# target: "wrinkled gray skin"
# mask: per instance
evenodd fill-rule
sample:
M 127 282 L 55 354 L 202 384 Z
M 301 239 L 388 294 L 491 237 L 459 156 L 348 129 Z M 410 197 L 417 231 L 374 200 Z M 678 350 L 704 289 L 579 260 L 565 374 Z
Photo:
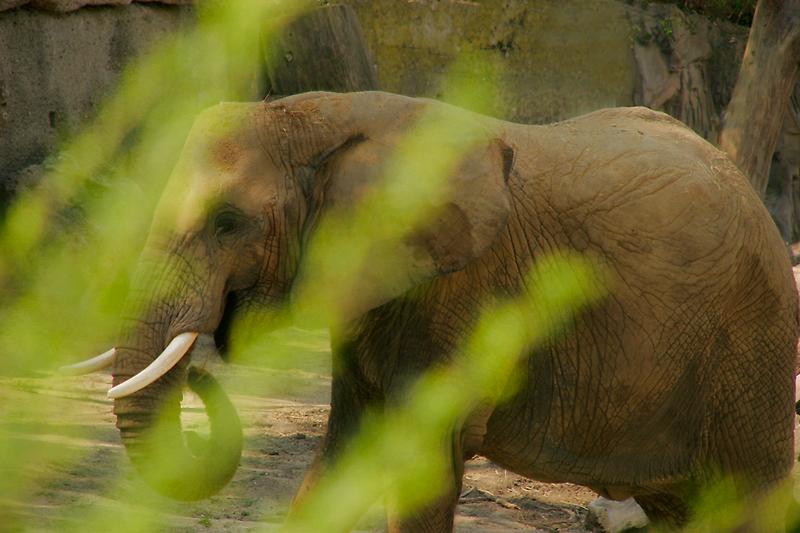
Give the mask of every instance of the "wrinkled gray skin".
M 362 272 L 361 298 L 347 306 L 347 327 L 333 331 L 332 407 L 326 438 L 299 497 L 311 486 L 357 428 L 365 409 L 393 402 L 410 379 L 450 356 L 487 301 L 525 290 L 521 280 L 537 257 L 557 249 L 575 249 L 606 270 L 611 296 L 578 317 L 571 332 L 536 351 L 520 368 L 522 387 L 509 402 L 478 411 L 453 431 L 453 442 L 431 453 L 447 454 L 454 467 L 448 494 L 411 517 L 389 517 L 391 531 L 451 531 L 464 460 L 478 453 L 519 474 L 541 480 L 582 484 L 617 500 L 633 495 L 652 519 L 675 525 L 685 522 L 690 492 L 719 474 L 733 474 L 746 495 L 769 488 L 786 476 L 792 465 L 797 297 L 785 248 L 763 205 L 727 157 L 669 116 L 642 108 L 606 109 L 550 126 L 523 126 L 490 119 L 434 102 L 382 93 L 308 93 L 268 103 L 220 104 L 201 115 L 191 133 L 172 180 L 188 179 L 195 197 L 213 196 L 210 202 L 186 198 L 192 216 L 183 216 L 170 236 L 150 239 L 136 306 L 142 315 L 120 344 L 113 380 L 117 384 L 145 367 L 174 335 L 188 330 L 212 334 L 235 309 L 225 301 L 267 307 L 285 304 L 296 276 L 306 241 L 327 209 L 351 207 L 369 187 L 403 134 L 424 111 L 435 111 L 458 128 L 478 128 L 488 140 L 468 155 L 450 179 L 451 197 L 437 205 L 437 215 L 391 251 L 403 273 L 383 288 L 381 270 Z M 133 396 L 115 401 L 117 424 L 133 462 L 143 468 L 160 446 L 181 449 L 177 388 L 185 379 L 187 363 L 183 362 L 163 378 Z M 163 492 L 182 499 L 202 498 L 220 489 L 232 475 L 238 460 L 236 413 L 213 383 L 209 411 L 215 433 L 231 432 L 233 440 L 212 435 L 210 442 L 187 450 L 183 476 L 170 480 Z M 165 411 L 172 442 L 148 442 L 145 437 L 157 411 Z M 164 272 L 174 275 L 167 291 L 148 298 L 148 288 L 163 285 Z

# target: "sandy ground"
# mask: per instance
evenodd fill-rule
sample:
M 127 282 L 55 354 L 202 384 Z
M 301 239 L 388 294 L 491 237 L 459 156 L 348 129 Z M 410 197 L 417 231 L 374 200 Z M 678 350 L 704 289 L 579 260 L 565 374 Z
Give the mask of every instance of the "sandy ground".
M 0 474 L 7 480 L 22 471 L 33 483 L 0 501 L 0 530 L 105 530 L 114 522 L 115 530 L 216 531 L 276 530 L 321 440 L 327 418 L 330 381 L 328 370 L 329 358 L 324 338 L 319 337 L 299 348 L 296 368 L 285 365 L 274 368 L 238 364 L 216 369 L 215 374 L 225 383 L 237 383 L 233 389 L 226 387 L 242 418 L 246 440 L 241 465 L 231 483 L 219 494 L 205 501 L 190 504 L 168 501 L 144 488 L 124 454 L 116 432 L 110 402 L 104 398 L 111 377 L 99 374 L 77 378 L 0 379 L 0 406 L 6 406 L 0 442 L 4 439 L 23 446 L 34 457 L 51 455 L 54 450 L 63 456 L 55 460 L 25 460 L 23 465 L 1 455 Z M 585 505 L 595 497 L 593 492 L 575 485 L 538 483 L 518 476 L 480 457 L 469 462 L 464 479 L 464 491 L 456 520 L 456 532 L 551 531 L 584 532 Z M 206 419 L 198 400 L 188 395 L 183 404 L 184 427 L 202 429 Z M 360 531 L 381 531 L 382 517 L 377 511 L 364 518 Z M 44 422 L 31 412 L 56 413 Z M 24 407 L 44 403 L 44 411 Z M 89 517 L 88 525 L 79 522 Z

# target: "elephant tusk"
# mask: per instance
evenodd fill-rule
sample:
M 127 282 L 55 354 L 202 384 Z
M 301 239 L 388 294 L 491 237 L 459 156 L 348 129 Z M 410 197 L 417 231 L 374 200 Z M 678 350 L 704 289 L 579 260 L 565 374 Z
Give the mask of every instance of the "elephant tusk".
M 112 365 L 114 361 L 116 353 L 116 348 L 111 348 L 111 349 L 101 354 L 87 360 L 77 363 L 65 366 L 59 368 L 59 373 L 71 375 L 80 375 L 87 374 L 104 369 Z
M 187 353 L 198 336 L 198 332 L 185 332 L 176 336 L 156 359 L 142 371 L 124 382 L 112 387 L 107 394 L 108 398 L 115 399 L 127 396 L 142 389 L 155 381 L 165 374 L 180 361 L 183 356 Z

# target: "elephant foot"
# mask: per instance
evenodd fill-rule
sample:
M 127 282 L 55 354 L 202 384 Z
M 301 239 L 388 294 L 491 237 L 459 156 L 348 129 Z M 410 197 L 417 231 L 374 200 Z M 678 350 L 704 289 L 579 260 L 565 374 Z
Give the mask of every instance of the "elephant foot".
M 599 497 L 588 504 L 588 513 L 586 521 L 587 528 L 592 531 L 608 533 L 615 533 L 647 527 L 649 520 L 642 509 L 632 497 L 622 501 L 611 500 L 603 497 Z

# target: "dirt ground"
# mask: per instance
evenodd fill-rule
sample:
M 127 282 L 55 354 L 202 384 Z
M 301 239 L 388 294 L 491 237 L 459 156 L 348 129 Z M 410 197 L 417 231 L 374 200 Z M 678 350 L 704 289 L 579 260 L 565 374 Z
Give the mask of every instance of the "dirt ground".
M 8 464 L 0 468 L 23 468 L 36 480 L 28 489 L 0 503 L 0 530 L 91 530 L 78 523 L 88 512 L 98 528 L 106 529 L 122 509 L 125 516 L 139 516 L 162 531 L 241 531 L 277 529 L 322 437 L 329 409 L 328 400 L 330 381 L 326 339 L 320 334 L 309 341 L 293 342 L 296 356 L 292 364 L 278 364 L 276 369 L 240 363 L 213 369 L 223 383 L 236 383 L 235 388 L 225 387 L 239 411 L 245 434 L 245 447 L 240 467 L 232 481 L 221 493 L 207 500 L 189 504 L 168 501 L 144 489 L 124 454 L 115 429 L 111 402 L 105 398 L 111 377 L 99 374 L 76 378 L 0 379 L 0 405 L 21 407 L 42 400 L 58 413 L 57 420 L 32 420 L 29 410 L 18 409 L 6 412 L 5 437 L 47 450 L 66 450 L 68 458 L 55 461 L 27 462 L 24 466 Z M 596 497 L 592 491 L 575 485 L 538 483 L 518 476 L 482 458 L 469 461 L 464 480 L 464 489 L 456 520 L 456 532 L 548 531 L 585 532 L 586 504 Z M 183 403 L 184 428 L 202 428 L 206 420 L 199 400 L 188 394 Z M 382 520 L 378 510 L 362 520 L 362 531 L 381 531 Z

